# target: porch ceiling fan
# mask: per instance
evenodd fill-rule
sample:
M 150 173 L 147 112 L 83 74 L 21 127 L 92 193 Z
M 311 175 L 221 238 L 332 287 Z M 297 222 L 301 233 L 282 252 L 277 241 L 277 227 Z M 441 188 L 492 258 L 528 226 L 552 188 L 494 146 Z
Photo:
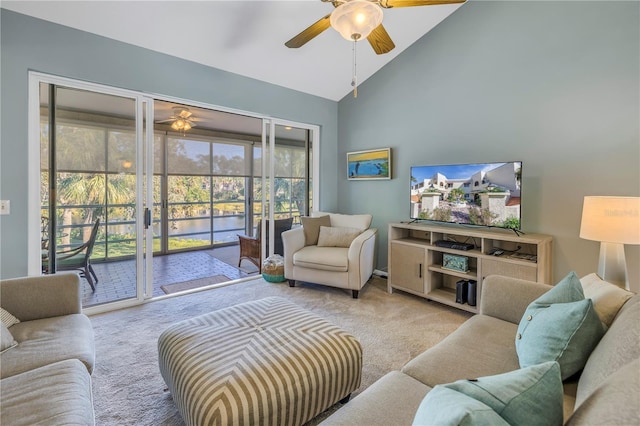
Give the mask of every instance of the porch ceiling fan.
M 171 123 L 171 128 L 175 130 L 184 132 L 189 130 L 197 125 L 196 122 L 200 120 L 192 115 L 194 114 L 187 107 L 181 106 L 172 106 L 173 115 L 167 119 L 158 121 L 155 123 Z
M 290 48 L 299 48 L 320 34 L 331 26 L 349 41 L 357 41 L 366 37 L 374 51 L 378 54 L 386 54 L 396 47 L 394 43 L 382 24 L 382 9 L 464 3 L 467 0 L 320 0 L 324 2 L 331 3 L 335 9 L 288 41 L 284 45 Z

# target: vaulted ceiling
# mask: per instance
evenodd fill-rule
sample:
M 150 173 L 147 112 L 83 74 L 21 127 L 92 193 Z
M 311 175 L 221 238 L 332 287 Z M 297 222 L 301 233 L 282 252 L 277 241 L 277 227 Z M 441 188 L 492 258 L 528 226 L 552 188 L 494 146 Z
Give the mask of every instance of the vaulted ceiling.
M 284 43 L 335 8 L 331 3 L 318 0 L 280 1 L 39 1 L 3 1 L 0 7 L 35 17 L 238 74 L 332 100 L 338 101 L 351 92 L 353 49 L 353 43 L 342 38 L 337 32 L 330 28 L 300 48 L 292 49 L 285 47 Z M 356 50 L 358 83 L 363 82 L 457 9 L 464 4 L 385 9 L 383 23 L 396 46 L 390 53 L 377 56 L 366 41 L 358 42 Z

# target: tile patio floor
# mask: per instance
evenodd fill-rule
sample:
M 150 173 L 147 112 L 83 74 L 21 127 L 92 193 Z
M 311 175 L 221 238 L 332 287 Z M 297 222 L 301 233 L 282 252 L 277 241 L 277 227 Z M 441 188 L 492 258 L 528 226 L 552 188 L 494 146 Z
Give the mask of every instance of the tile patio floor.
M 153 280 L 153 297 L 166 295 L 160 286 L 167 284 L 189 281 L 215 275 L 225 275 L 231 280 L 247 277 L 258 273 L 257 268 L 248 262 L 244 261 L 241 269 L 231 265 L 237 264 L 239 250 L 238 246 L 232 246 L 221 248 L 179 253 L 154 257 L 153 262 L 154 275 Z M 120 261 L 104 263 L 94 263 L 93 267 L 99 280 L 94 293 L 85 278 L 80 278 L 83 285 L 83 307 L 87 307 L 135 297 L 136 293 L 135 282 L 135 260 Z

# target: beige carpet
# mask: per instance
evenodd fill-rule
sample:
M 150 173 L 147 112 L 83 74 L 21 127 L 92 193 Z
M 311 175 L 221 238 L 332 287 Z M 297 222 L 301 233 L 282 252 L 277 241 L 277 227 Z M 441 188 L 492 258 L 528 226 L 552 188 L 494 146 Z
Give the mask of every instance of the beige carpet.
M 388 372 L 402 367 L 405 363 L 449 334 L 468 318 L 471 314 L 399 292 L 389 295 L 386 290 L 386 280 L 374 277 L 360 293 L 360 299 L 352 299 L 350 291 L 309 284 L 299 284 L 293 289 L 286 283 L 268 283 L 261 278 L 246 282 L 149 303 L 137 307 L 91 316 L 96 336 L 96 367 L 92 377 L 96 420 L 97 425 L 153 425 L 180 426 L 184 424 L 172 401 L 158 370 L 157 355 L 157 337 L 168 325 L 181 320 L 246 301 L 271 296 L 284 297 L 344 328 L 359 339 L 363 348 L 363 371 L 362 384 L 356 395 Z M 339 408 L 338 404 L 309 423 L 313 426 Z
M 217 275 L 209 277 L 194 280 L 176 283 L 164 285 L 161 286 L 161 288 L 165 294 L 171 294 L 194 289 L 220 283 L 231 281 L 231 279 L 224 275 Z

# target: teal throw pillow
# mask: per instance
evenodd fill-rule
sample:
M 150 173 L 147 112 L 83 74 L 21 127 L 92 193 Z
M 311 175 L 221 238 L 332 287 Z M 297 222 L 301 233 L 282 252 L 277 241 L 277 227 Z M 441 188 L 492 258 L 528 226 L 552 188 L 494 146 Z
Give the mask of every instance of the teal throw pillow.
M 591 299 L 585 299 L 580 281 L 575 273 L 573 271 L 546 293 L 542 295 L 528 306 L 518 327 L 515 343 L 520 366 L 524 368 L 536 364 L 549 361 L 557 361 L 560 365 L 562 380 L 566 379 L 583 368 L 589 356 L 603 335 L 605 330 L 595 310 Z
M 414 418 L 413 426 L 451 425 L 472 426 L 508 426 L 509 424 L 487 405 L 464 394 L 448 388 L 444 385 L 439 385 L 432 389 L 422 401 Z
M 473 380 L 462 380 L 447 384 L 435 386 L 433 390 L 426 395 L 418 409 L 414 418 L 414 425 L 522 425 L 563 425 L 563 391 L 559 365 L 555 362 L 548 362 L 530 367 L 498 375 L 484 377 Z

